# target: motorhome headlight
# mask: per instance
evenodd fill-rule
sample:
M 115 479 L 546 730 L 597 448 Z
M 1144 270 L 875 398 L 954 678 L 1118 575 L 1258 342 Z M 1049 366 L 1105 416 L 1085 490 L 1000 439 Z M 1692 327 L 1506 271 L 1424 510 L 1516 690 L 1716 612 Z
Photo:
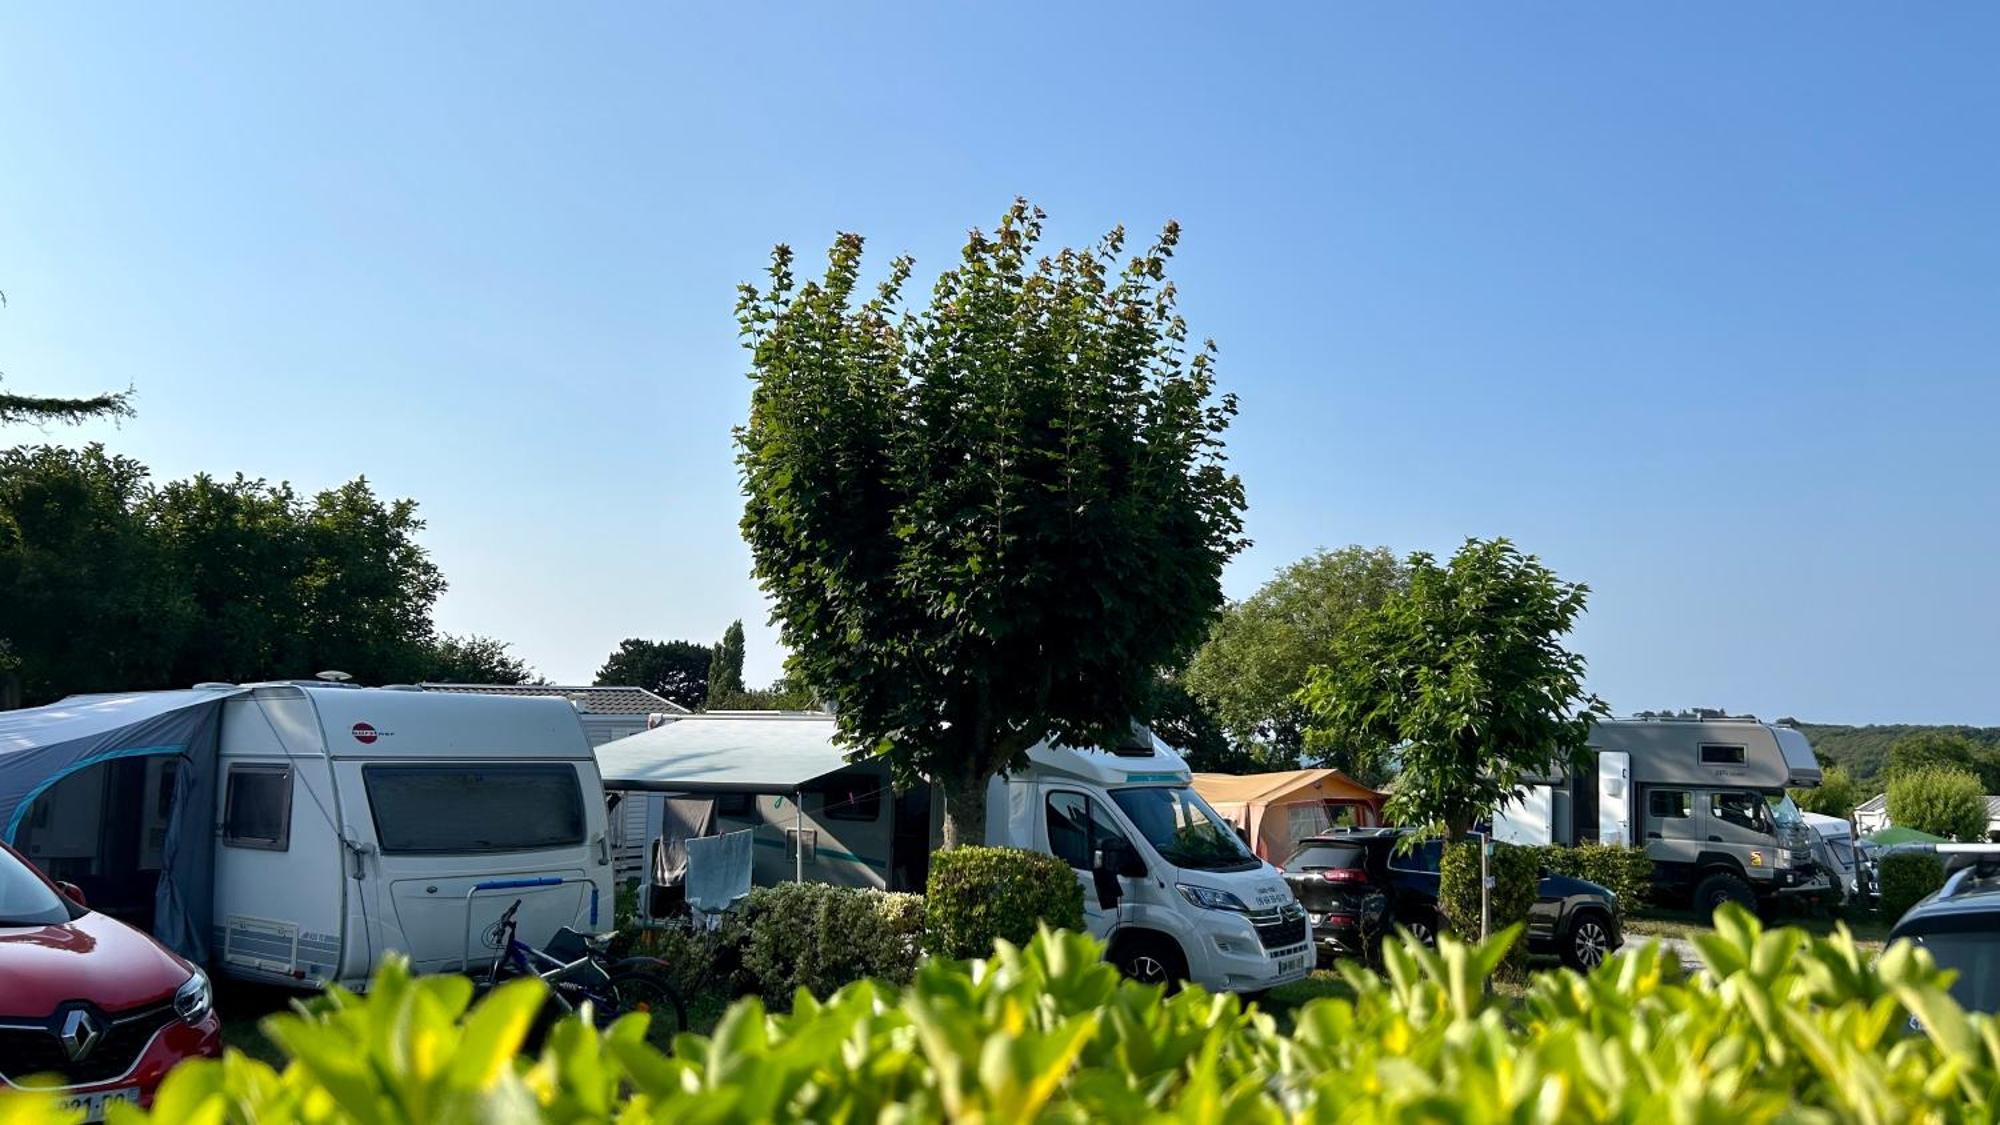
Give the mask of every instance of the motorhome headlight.
M 205 1019 L 213 1009 L 213 990 L 208 977 L 199 969 L 195 969 L 189 979 L 180 986 L 174 997 L 174 1007 L 177 1014 L 187 1023 L 198 1023 Z
M 1194 884 L 1177 884 L 1178 891 L 1190 904 L 1202 908 L 1243 913 L 1249 913 L 1247 905 L 1237 896 L 1230 892 Z

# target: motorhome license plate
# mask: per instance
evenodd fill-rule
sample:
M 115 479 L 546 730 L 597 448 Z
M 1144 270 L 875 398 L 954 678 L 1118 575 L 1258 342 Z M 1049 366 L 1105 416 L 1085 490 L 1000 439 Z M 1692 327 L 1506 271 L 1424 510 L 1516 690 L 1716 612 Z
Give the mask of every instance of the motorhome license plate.
M 108 1105 L 115 1102 L 124 1102 L 137 1105 L 140 1099 L 139 1087 L 123 1088 L 67 1097 L 60 1100 L 59 1105 L 62 1110 L 69 1112 L 82 1112 L 84 1122 L 100 1122 L 104 1120 Z
M 1286 975 L 1303 971 L 1305 967 L 1305 958 L 1300 956 L 1279 960 L 1277 970 L 1279 975 Z

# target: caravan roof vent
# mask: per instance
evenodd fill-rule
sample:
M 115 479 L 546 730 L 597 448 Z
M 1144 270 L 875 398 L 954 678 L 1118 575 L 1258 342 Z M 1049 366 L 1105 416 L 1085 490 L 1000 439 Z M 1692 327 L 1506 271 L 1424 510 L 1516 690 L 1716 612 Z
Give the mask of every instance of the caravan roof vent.
M 1126 737 L 1112 748 L 1112 754 L 1121 757 L 1141 758 L 1154 756 L 1155 752 L 1150 731 L 1142 725 L 1134 724 Z
M 233 683 L 217 681 L 206 681 L 193 684 L 191 690 L 230 690 L 239 686 Z
M 316 673 L 314 678 L 320 681 L 330 683 L 346 683 L 354 679 L 350 674 L 335 670 L 327 670 Z

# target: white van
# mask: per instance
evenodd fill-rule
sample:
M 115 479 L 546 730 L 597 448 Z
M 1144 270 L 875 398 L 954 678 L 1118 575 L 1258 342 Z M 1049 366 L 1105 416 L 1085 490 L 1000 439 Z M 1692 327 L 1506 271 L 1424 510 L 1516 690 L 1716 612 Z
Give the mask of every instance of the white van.
M 453 971 L 491 958 L 488 928 L 519 898 L 521 939 L 542 945 L 563 925 L 587 931 L 610 929 L 613 901 L 605 802 L 594 758 L 574 707 L 563 699 L 460 695 L 306 682 L 69 699 L 21 721 L 44 746 L 93 746 L 35 787 L 9 819 L 23 853 L 164 938 L 204 958 L 222 975 L 298 987 L 363 986 L 387 952 L 403 952 L 419 972 Z M 206 717 L 178 725 L 170 739 L 151 733 L 199 709 Z M 213 793 L 177 793 L 189 778 L 212 782 Z
M 1083 887 L 1088 928 L 1108 944 L 1111 959 L 1135 978 L 1184 978 L 1214 990 L 1259 991 L 1308 976 L 1316 962 L 1304 912 L 1276 869 L 1254 856 L 1225 821 L 1193 791 L 1188 767 L 1178 754 L 1142 731 L 1131 746 L 1112 751 L 1038 745 L 1029 752 L 1029 766 L 989 784 L 986 842 L 1048 853 L 1068 861 Z M 754 881 L 764 886 L 794 879 L 897 890 L 922 890 L 929 855 L 941 842 L 942 809 L 925 788 L 897 794 L 881 761 L 846 762 L 830 715 L 692 716 L 597 748 L 606 787 L 629 800 L 648 799 L 649 834 L 671 837 L 670 822 L 710 824 L 718 831 L 752 830 Z M 712 802 L 703 814 L 687 815 L 675 797 Z M 650 864 L 641 902 L 653 900 Z

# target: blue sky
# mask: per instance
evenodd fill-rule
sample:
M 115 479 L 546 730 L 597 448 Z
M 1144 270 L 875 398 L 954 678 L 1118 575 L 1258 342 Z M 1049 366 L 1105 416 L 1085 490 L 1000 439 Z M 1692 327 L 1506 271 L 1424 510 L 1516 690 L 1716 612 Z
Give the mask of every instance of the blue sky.
M 583 679 L 622 636 L 714 638 L 737 615 L 751 626 L 750 678 L 769 680 L 780 660 L 741 540 L 730 435 L 748 395 L 730 304 L 779 240 L 815 259 L 842 228 L 933 270 L 1020 193 L 1048 209 L 1052 242 L 1183 221 L 1178 278 L 1193 331 L 1215 337 L 1244 411 L 1230 438 L 1256 543 L 1227 575 L 1236 597 L 1311 548 L 1354 542 L 1447 552 L 1466 535 L 1507 534 L 1595 592 L 1576 643 L 1615 710 L 1708 704 L 1826 720 L 1999 722 L 2000 386 L 2000 10 L 1988 5 L 1327 6 L 1258 12 L 1159 4 L 734 6 L 290 5 L 87 13 L 68 5 L 0 10 L 0 366 L 12 387 L 54 393 L 137 386 L 138 419 L 49 437 L 104 440 L 167 477 L 239 470 L 317 488 L 365 473 L 386 493 L 421 500 L 429 545 L 453 585 L 439 608 L 444 627 L 500 635 L 549 676 Z

